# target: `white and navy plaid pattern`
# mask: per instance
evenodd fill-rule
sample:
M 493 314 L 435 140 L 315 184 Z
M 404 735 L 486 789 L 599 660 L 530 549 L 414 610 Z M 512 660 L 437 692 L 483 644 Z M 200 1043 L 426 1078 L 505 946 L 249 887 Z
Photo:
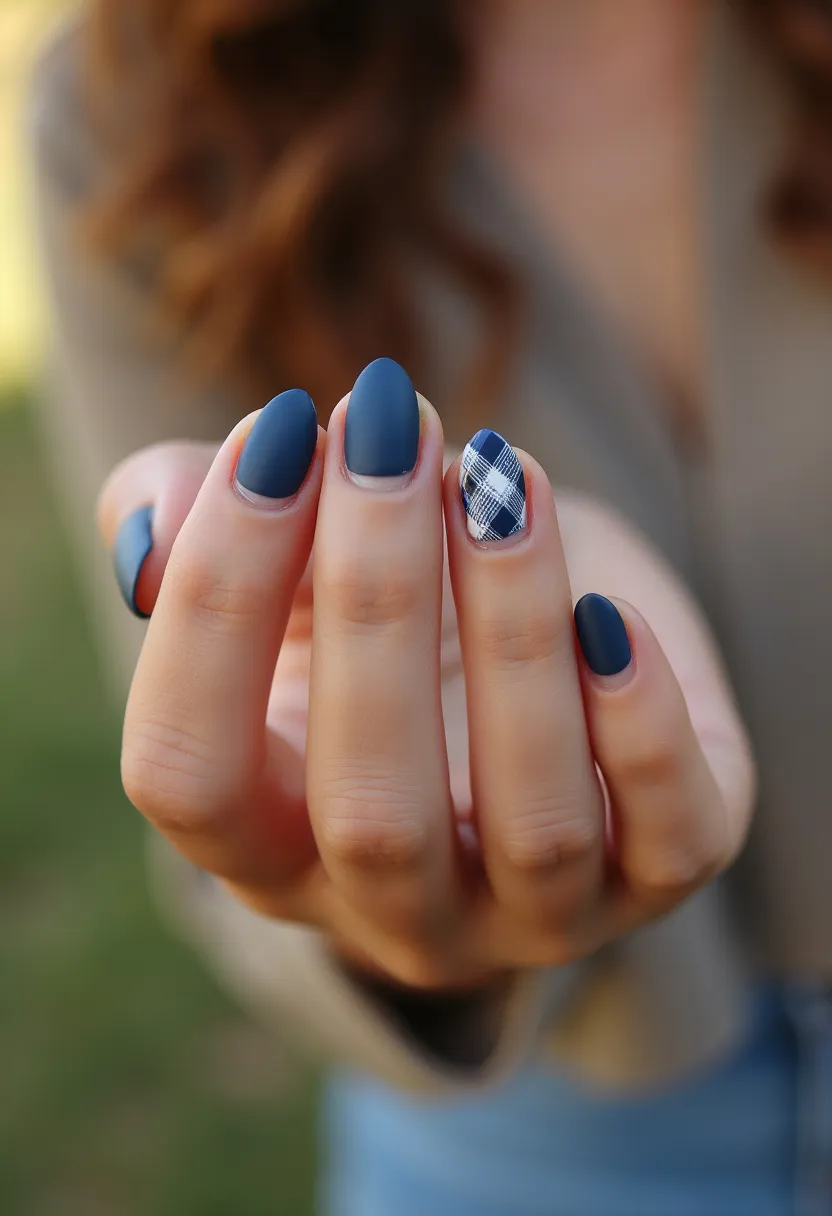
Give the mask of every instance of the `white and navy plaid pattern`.
M 524 474 L 513 448 L 495 431 L 484 429 L 477 432 L 464 448 L 460 471 L 460 487 L 470 535 L 478 541 L 490 541 L 504 539 L 524 529 L 526 525 L 526 506 Z

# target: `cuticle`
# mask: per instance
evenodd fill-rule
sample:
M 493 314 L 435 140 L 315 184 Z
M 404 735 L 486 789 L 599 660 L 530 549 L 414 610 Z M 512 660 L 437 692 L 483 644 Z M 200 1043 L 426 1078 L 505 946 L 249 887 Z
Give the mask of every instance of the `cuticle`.
M 301 491 L 286 499 L 274 499 L 270 500 L 265 496 L 261 495 L 253 496 L 252 492 L 245 489 L 238 481 L 235 475 L 232 485 L 232 489 L 237 499 L 248 507 L 263 513 L 280 513 L 292 505 L 297 499 Z
M 309 467 L 300 486 L 293 496 L 281 499 L 270 499 L 264 495 L 250 496 L 254 493 L 242 486 L 237 477 L 237 470 L 242 448 L 235 464 L 231 480 L 231 488 L 236 498 L 248 507 L 260 512 L 277 514 L 291 509 L 302 495 L 319 457 L 319 443 L 317 443 Z
M 420 424 L 419 446 L 415 465 L 412 469 L 401 474 L 394 474 L 393 477 L 405 477 L 406 481 L 387 490 L 380 488 L 379 493 L 396 493 L 408 489 L 419 472 L 422 459 L 422 445 L 424 434 Z M 340 468 L 342 477 L 354 488 L 363 489 L 354 480 L 355 474 L 347 467 L 344 451 L 344 446 L 342 441 L 340 459 Z M 382 482 L 388 479 L 384 477 L 379 477 L 374 480 Z
M 529 541 L 529 526 L 521 532 L 498 540 L 478 540 L 470 535 L 466 526 L 464 530 L 468 541 L 478 551 L 491 553 L 510 552 L 522 546 L 524 542 Z

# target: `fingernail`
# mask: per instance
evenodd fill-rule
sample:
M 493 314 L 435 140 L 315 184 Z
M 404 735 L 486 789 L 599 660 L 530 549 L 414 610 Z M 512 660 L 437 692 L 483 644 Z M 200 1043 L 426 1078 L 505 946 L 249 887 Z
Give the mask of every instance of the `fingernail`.
M 153 545 L 152 530 L 153 508 L 145 505 L 134 512 L 124 520 L 117 533 L 112 550 L 112 556 L 118 585 L 126 604 L 138 618 L 147 619 L 149 615 L 139 608 L 136 601 L 136 594 L 140 573 Z
M 599 594 L 592 593 L 583 596 L 577 603 L 574 612 L 577 635 L 587 664 L 594 673 L 603 676 L 618 674 L 629 665 L 632 655 L 626 627 L 620 614 L 612 602 Z
M 419 448 L 420 420 L 418 400 L 409 376 L 399 364 L 388 358 L 381 358 L 368 365 L 357 378 L 347 408 L 344 439 L 344 457 L 347 470 L 361 485 L 364 478 L 399 478 L 410 473 L 416 466 Z
M 312 462 L 317 443 L 317 414 L 311 397 L 301 389 L 290 389 L 276 396 L 261 410 L 245 442 L 237 464 L 236 483 L 245 496 L 266 499 L 273 503 L 293 497 L 300 489 Z
M 484 429 L 477 432 L 466 445 L 461 459 L 460 474 L 460 490 L 467 517 L 468 532 L 476 541 L 493 541 L 505 539 L 525 529 L 527 521 L 525 481 L 522 467 L 512 447 L 496 431 Z

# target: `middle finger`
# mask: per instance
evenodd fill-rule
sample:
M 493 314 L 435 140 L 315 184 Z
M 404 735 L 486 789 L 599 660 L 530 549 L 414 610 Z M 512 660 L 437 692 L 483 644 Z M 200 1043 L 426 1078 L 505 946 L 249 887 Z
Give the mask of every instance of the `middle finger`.
M 454 833 L 441 703 L 440 650 L 443 555 L 441 483 L 443 444 L 441 423 L 429 405 L 420 404 L 405 372 L 390 360 L 378 360 L 361 374 L 348 402 L 335 409 L 329 425 L 327 459 L 314 548 L 314 615 L 307 768 L 309 810 L 324 869 L 351 909 L 395 938 L 427 940 L 447 924 L 454 893 Z

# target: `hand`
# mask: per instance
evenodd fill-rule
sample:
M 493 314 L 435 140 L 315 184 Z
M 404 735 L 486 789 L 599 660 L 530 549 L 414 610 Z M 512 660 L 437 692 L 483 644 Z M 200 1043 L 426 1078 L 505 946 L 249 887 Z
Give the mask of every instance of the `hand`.
M 516 969 L 560 965 L 669 910 L 730 863 L 742 844 L 753 800 L 753 770 L 744 735 L 705 626 L 672 573 L 620 520 L 595 504 L 566 494 L 559 499 L 560 531 L 549 480 L 532 458 L 519 452 L 525 476 L 529 528 L 503 542 L 477 544 L 468 536 L 456 461 L 442 480 L 442 427 L 432 407 L 422 401 L 418 464 L 411 478 L 394 490 L 355 485 L 344 471 L 345 400 L 334 411 L 298 495 L 281 508 L 248 501 L 234 489 L 235 468 L 255 416 L 241 422 L 216 455 L 199 445 L 167 445 L 137 454 L 114 472 L 101 495 L 100 520 L 109 544 L 132 509 L 155 504 L 153 550 L 141 570 L 136 599 L 153 613 L 131 691 L 124 730 L 123 779 L 129 798 L 183 853 L 261 913 L 317 926 L 349 958 L 398 982 L 427 988 L 469 985 Z M 595 675 L 576 644 L 571 603 L 587 590 L 613 596 L 633 657 L 617 674 Z M 453 595 L 443 594 L 443 509 Z

